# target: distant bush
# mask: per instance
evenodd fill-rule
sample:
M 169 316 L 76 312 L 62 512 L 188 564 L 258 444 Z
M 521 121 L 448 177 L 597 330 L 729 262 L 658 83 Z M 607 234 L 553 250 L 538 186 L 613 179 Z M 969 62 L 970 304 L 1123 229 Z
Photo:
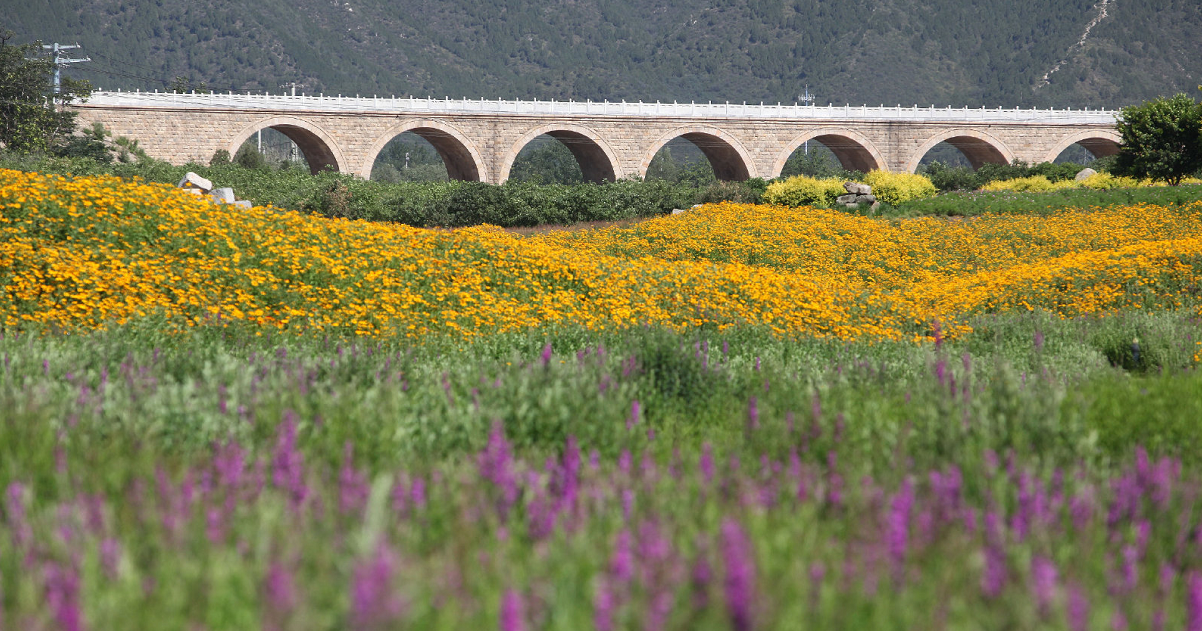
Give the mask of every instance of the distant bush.
M 777 181 L 768 185 L 762 197 L 765 203 L 788 206 L 801 206 L 805 205 L 824 206 L 829 206 L 834 203 L 837 197 L 846 193 L 841 179 L 831 178 L 819 179 L 802 175 L 798 175 L 782 181 Z
M 989 182 L 980 189 L 984 191 L 1007 191 L 1030 192 L 1047 192 L 1069 188 L 1075 188 L 1079 186 L 1075 181 L 1071 180 L 1050 181 L 1045 175 L 1034 175 L 1026 177 Z
M 271 168 L 263 154 L 248 144 L 244 144 L 237 152 L 233 159 L 233 162 L 244 168 L 254 170 L 267 171 Z
M 1084 187 L 1093 189 L 1110 190 L 1118 188 L 1134 188 L 1147 185 L 1135 178 L 1131 177 L 1113 175 L 1109 173 L 1097 173 L 1084 179 L 1079 183 Z
M 895 206 L 905 202 L 933 197 L 938 193 L 931 180 L 920 174 L 892 173 L 878 170 L 874 170 L 865 175 L 864 182 L 871 186 L 873 193 L 879 201 Z
M 981 179 L 973 169 L 963 166 L 951 167 L 937 161 L 928 164 L 920 168 L 919 172 L 927 176 L 939 191 L 972 191 L 981 187 Z
M 1030 166 L 1020 160 L 1009 164 L 1001 164 L 987 163 L 976 170 L 966 167 L 950 167 L 939 162 L 932 162 L 920 168 L 919 173 L 928 177 L 939 191 L 969 191 L 981 189 L 995 182 L 1018 180 L 1039 176 L 1052 183 L 1064 181 L 1072 181 L 1085 165 L 1073 163 L 1057 163 L 1045 162 Z M 1091 167 L 1100 172 L 1107 172 L 1113 160 L 1099 160 L 1091 163 Z M 995 188 L 986 190 L 1018 190 L 1013 188 Z
M 1070 163 L 1063 163 L 1043 162 L 1030 167 L 1029 172 L 1031 176 L 1043 176 L 1053 183 L 1063 181 L 1070 181 L 1074 180 L 1077 174 L 1086 167 L 1082 164 Z M 1096 172 L 1104 169 L 1095 168 Z

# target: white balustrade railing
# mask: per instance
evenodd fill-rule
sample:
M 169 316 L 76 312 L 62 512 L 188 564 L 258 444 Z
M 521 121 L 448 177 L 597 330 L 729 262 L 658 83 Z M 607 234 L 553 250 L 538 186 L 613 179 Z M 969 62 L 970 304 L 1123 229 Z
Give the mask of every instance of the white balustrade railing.
M 416 114 L 488 114 L 689 118 L 790 119 L 841 120 L 1010 122 L 1061 124 L 1114 124 L 1117 111 L 1113 109 L 1002 108 L 869 106 L 724 103 L 685 103 L 533 100 L 445 99 L 403 97 L 363 97 L 218 93 L 188 94 L 157 92 L 96 91 L 88 100 L 87 105 L 109 107 L 153 107 L 195 109 L 228 109 L 317 112 L 374 112 Z

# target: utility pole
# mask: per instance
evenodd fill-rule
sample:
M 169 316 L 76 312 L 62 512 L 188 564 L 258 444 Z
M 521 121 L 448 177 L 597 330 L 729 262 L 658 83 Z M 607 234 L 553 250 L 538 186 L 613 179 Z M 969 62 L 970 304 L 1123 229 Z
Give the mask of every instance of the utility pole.
M 814 101 L 814 96 L 810 95 L 808 88 L 808 82 L 805 86 L 805 92 L 804 96 L 799 96 L 799 100 L 804 104 L 808 104 Z M 805 155 L 808 156 L 808 140 L 806 140 L 804 144 L 805 150 Z
M 70 45 L 62 45 L 58 43 L 50 45 L 42 45 L 43 49 L 52 51 L 54 56 L 53 61 L 54 70 L 53 81 L 53 91 L 56 96 L 61 92 L 61 66 L 66 64 L 86 62 L 91 61 L 90 58 L 78 59 L 72 59 L 63 56 L 63 51 L 81 48 L 80 44 Z

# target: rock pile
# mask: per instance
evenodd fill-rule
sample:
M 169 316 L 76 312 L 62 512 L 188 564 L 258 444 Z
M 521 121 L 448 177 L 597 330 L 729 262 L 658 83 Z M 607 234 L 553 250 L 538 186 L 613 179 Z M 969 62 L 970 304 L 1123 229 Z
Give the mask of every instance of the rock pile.
M 248 200 L 236 200 L 233 189 L 228 187 L 214 189 L 211 181 L 193 172 L 187 172 L 176 187 L 198 196 L 208 196 L 210 200 L 215 203 L 231 204 L 248 209 L 254 205 Z
M 871 204 L 871 208 L 874 210 L 878 208 L 880 203 L 872 193 L 869 185 L 850 181 L 846 181 L 843 185 L 848 194 L 836 197 L 836 202 L 843 205 L 848 208 L 856 208 L 861 204 Z

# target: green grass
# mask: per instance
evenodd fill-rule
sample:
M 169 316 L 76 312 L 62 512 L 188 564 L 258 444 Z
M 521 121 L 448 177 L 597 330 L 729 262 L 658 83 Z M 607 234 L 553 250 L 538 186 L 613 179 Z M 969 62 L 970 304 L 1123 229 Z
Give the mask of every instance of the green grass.
M 885 213 L 907 216 L 935 215 L 940 216 L 973 216 L 987 213 L 1006 214 L 1035 214 L 1044 215 L 1067 209 L 1129 205 L 1144 203 L 1158 205 L 1184 205 L 1202 200 L 1202 185 L 1184 185 L 1176 187 L 1151 187 L 1107 190 L 1073 189 L 1043 193 L 993 192 L 953 192 L 941 194 L 933 198 L 905 203 Z

